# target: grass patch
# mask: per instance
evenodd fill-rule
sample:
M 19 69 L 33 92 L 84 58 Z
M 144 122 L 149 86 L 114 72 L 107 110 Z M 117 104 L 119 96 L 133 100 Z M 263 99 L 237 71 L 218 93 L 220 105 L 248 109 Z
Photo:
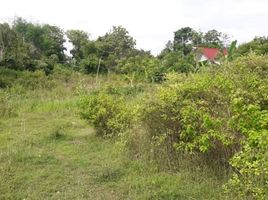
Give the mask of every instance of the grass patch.
M 74 87 L 78 84 L 79 80 L 75 81 L 70 81 L 68 87 L 57 85 L 53 88 L 38 88 L 32 91 L 17 87 L 17 89 L 5 89 L 8 94 L 8 104 L 14 106 L 16 115 L 7 115 L 0 119 L 0 199 L 6 200 L 37 199 L 71 199 L 92 199 L 96 200 L 111 199 L 183 199 L 224 199 L 221 193 L 221 187 L 222 181 L 208 171 L 201 173 L 197 170 L 187 170 L 175 173 L 157 171 L 153 164 L 144 163 L 140 160 L 128 158 L 113 139 L 104 139 L 96 136 L 94 129 L 76 115 L 76 108 L 77 98 Z M 90 91 L 95 85 L 85 85 L 83 89 Z M 101 85 L 112 80 L 102 78 Z M 87 82 L 93 84 L 95 78 Z

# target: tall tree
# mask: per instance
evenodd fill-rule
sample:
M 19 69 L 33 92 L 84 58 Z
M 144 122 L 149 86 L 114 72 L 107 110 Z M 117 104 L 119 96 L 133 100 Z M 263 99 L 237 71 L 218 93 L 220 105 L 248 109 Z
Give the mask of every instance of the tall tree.
M 174 43 L 173 41 L 175 51 L 182 51 L 184 54 L 185 55 L 189 54 L 191 51 L 193 46 L 200 44 L 202 40 L 202 35 L 196 31 L 189 27 L 185 27 L 178 30 L 174 33 Z
M 64 49 L 65 51 L 66 49 L 64 46 L 65 41 L 64 37 L 64 33 L 63 30 L 56 26 L 52 26 L 47 24 L 42 27 L 44 32 L 43 36 L 42 34 L 42 39 L 41 48 L 47 57 L 54 56 L 56 55 L 58 57 L 59 61 L 64 61 L 65 59 Z
M 120 59 L 131 56 L 136 52 L 135 45 L 136 45 L 136 41 L 130 36 L 128 31 L 124 28 L 121 26 L 114 26 L 111 31 L 102 36 L 97 39 L 97 45 L 101 52 L 101 55 L 108 70 L 114 70 L 115 67 Z
M 10 67 L 17 69 L 22 69 L 27 68 L 26 63 L 25 61 L 28 60 L 28 55 L 29 51 L 28 46 L 24 44 L 22 40 L 12 28 L 6 23 L 2 24 L 0 24 L 0 60 L 1 64 Z
M 120 58 L 126 56 L 135 48 L 136 42 L 129 34 L 129 33 L 126 29 L 121 26 L 113 26 L 112 30 L 104 35 L 104 36 L 98 38 L 97 41 L 99 44 L 101 49 L 106 52 L 109 53 L 113 54 L 118 58 Z
M 64 33 L 59 27 L 46 24 L 44 25 L 34 24 L 20 18 L 17 18 L 13 23 L 13 29 L 18 33 L 20 37 L 22 37 L 23 41 L 29 43 L 32 47 L 32 51 L 36 51 L 34 53 L 36 57 L 35 59 L 39 59 L 44 56 L 48 58 L 51 56 L 53 57 L 57 56 L 59 61 L 64 61 L 65 59 L 64 49 L 65 50 L 64 44 L 65 40 L 64 37 Z
M 71 56 L 78 61 L 84 57 L 82 49 L 83 49 L 85 45 L 87 45 L 89 38 L 88 33 L 85 32 L 80 30 L 68 30 L 66 33 L 67 36 L 69 40 L 69 42 L 71 42 L 73 46 L 73 49 L 69 52 L 73 55 Z
M 214 29 L 212 30 L 210 30 L 204 34 L 203 39 L 203 45 L 207 47 L 216 48 L 223 48 L 224 44 L 224 37 L 226 35 Z

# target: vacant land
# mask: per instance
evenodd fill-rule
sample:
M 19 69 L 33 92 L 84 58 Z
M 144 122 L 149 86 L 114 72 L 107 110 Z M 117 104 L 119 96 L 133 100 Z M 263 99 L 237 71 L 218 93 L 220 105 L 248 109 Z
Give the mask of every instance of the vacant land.
M 53 87 L 35 84 L 26 86 L 14 85 L 8 89 L 3 90 L 1 109 L 2 113 L 0 124 L 0 199 L 94 199 L 222 199 L 221 186 L 223 182 L 221 178 L 206 171 L 202 171 L 186 169 L 178 172 L 159 171 L 153 164 L 145 163 L 141 160 L 131 160 L 122 149 L 117 140 L 97 137 L 93 128 L 79 118 L 76 104 L 78 100 L 77 91 L 81 82 L 86 83 L 84 87 L 89 90 L 95 86 L 93 77 L 82 77 L 76 75 L 64 84 L 60 83 L 55 78 Z

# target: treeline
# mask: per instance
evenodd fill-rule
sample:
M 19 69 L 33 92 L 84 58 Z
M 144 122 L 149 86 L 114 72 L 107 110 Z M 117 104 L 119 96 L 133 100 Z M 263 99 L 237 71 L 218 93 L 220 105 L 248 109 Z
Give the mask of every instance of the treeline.
M 33 24 L 26 21 L 18 17 L 13 23 L 11 27 L 8 23 L 0 24 L 0 62 L 1 66 L 2 66 L 18 70 L 29 70 L 33 71 L 39 69 L 44 70 L 47 74 L 51 71 L 56 63 L 60 63 L 66 60 L 66 57 L 64 53 L 64 44 L 65 40 L 64 37 L 64 33 L 59 27 L 46 24 L 44 25 Z
M 0 24 L 0 66 L 10 68 L 17 70 L 44 70 L 48 75 L 52 71 L 55 65 L 64 64 L 64 66 L 87 73 L 100 73 L 113 72 L 123 74 L 131 81 L 141 78 L 156 82 L 164 79 L 164 74 L 172 71 L 176 72 L 185 73 L 194 72 L 200 67 L 200 63 L 195 59 L 194 47 L 212 47 L 221 49 L 230 47 L 230 42 L 227 35 L 216 30 L 211 30 L 205 33 L 199 32 L 189 27 L 182 28 L 174 32 L 174 36 L 173 40 L 168 42 L 166 46 L 156 58 L 148 51 L 137 49 L 135 39 L 131 37 L 126 29 L 120 26 L 114 27 L 103 36 L 98 37 L 96 40 L 91 40 L 87 32 L 80 30 L 69 30 L 65 32 L 57 26 L 46 24 L 41 25 L 32 23 L 20 18 L 16 18 L 11 26 L 7 23 Z M 259 37 L 248 43 L 240 46 L 236 52 L 236 56 L 248 54 L 251 50 L 259 54 L 263 54 L 267 53 L 268 39 L 265 37 Z M 65 49 L 64 45 L 67 36 L 68 40 L 73 46 L 70 57 L 65 54 Z

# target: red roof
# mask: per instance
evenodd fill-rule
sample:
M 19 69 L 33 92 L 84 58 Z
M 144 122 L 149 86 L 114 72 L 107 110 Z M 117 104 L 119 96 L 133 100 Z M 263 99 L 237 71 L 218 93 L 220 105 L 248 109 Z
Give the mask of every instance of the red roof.
M 216 48 L 202 48 L 202 54 L 209 60 L 214 60 L 219 52 L 221 52 L 221 50 Z M 226 56 L 228 54 L 227 49 L 224 49 L 223 52 L 224 55 Z

